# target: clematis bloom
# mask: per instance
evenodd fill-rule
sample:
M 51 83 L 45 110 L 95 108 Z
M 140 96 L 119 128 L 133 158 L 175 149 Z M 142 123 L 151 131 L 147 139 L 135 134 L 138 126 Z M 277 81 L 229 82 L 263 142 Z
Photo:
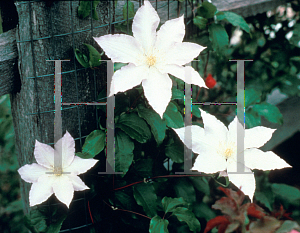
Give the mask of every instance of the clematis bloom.
M 172 81 L 167 74 L 170 74 L 190 84 L 206 87 L 204 81 L 197 72 L 190 66 L 183 66 L 191 61 L 198 56 L 201 51 L 206 48 L 194 43 L 182 42 L 185 34 L 185 28 L 183 16 L 165 22 L 161 27 L 159 31 L 156 31 L 160 21 L 158 14 L 148 1 L 144 1 L 144 5 L 138 9 L 133 20 L 132 28 L 133 36 L 123 34 L 107 35 L 94 38 L 96 42 L 100 45 L 107 55 L 113 62 L 130 63 L 124 66 L 113 75 L 112 82 L 112 87 L 109 96 L 128 90 L 142 83 L 145 96 L 154 110 L 162 117 L 171 98 Z M 186 78 L 186 71 L 191 75 L 188 81 Z
M 30 207 L 41 203 L 45 201 L 54 193 L 58 200 L 64 203 L 68 208 L 73 198 L 74 191 L 82 191 L 90 188 L 77 176 L 80 174 L 84 173 L 96 164 L 99 160 L 91 159 L 83 159 L 75 155 L 75 142 L 71 135 L 67 131 L 63 137 L 54 145 L 55 150 L 50 146 L 39 142 L 36 140 L 35 144 L 34 155 L 37 163 L 27 164 L 18 169 L 18 172 L 23 180 L 32 184 L 29 194 L 29 199 Z M 58 150 L 58 145 L 62 145 L 62 169 L 61 174 L 54 170 L 54 152 Z M 49 172 L 54 172 L 58 174 L 49 174 Z M 55 168 L 59 170 L 61 168 Z
M 204 125 L 204 129 L 196 125 L 189 126 L 192 134 L 192 140 L 188 142 L 184 142 L 185 132 L 186 127 L 177 129 L 173 129 L 184 143 L 188 143 L 185 145 L 195 153 L 199 154 L 192 169 L 207 173 L 213 173 L 220 172 L 221 175 L 228 176 L 230 181 L 253 200 L 256 185 L 255 182 L 254 174 L 251 169 L 269 170 L 282 168 L 291 166 L 271 151 L 264 152 L 258 149 L 271 139 L 272 135 L 275 130 L 265 127 L 260 126 L 249 129 L 245 129 L 244 148 L 244 163 L 243 165 L 245 173 L 237 174 L 233 174 L 233 172 L 237 172 L 237 155 L 242 152 L 237 153 L 237 124 L 239 124 L 237 117 L 229 124 L 228 128 L 214 116 L 207 113 L 200 109 Z

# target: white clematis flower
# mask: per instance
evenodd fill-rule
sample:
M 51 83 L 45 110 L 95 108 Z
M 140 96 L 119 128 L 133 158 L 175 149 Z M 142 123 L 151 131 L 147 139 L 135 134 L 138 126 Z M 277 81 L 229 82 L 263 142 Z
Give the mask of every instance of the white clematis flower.
M 75 141 L 67 131 L 64 136 L 54 145 L 54 149 L 50 146 L 39 142 L 36 140 L 34 152 L 34 155 L 37 162 L 29 165 L 27 164 L 18 169 L 18 171 L 22 179 L 29 183 L 32 183 L 31 189 L 29 193 L 29 199 L 30 207 L 41 203 L 45 201 L 54 193 L 58 200 L 64 203 L 68 208 L 73 198 L 74 191 L 80 191 L 89 189 L 77 175 L 84 173 L 96 164 L 99 160 L 91 159 L 82 159 L 75 155 Z M 58 149 L 58 145 L 62 145 L 62 175 L 59 175 L 57 171 L 54 171 L 54 151 Z M 48 174 L 45 172 L 55 172 L 58 174 Z
M 182 67 L 198 56 L 201 51 L 206 48 L 194 43 L 182 42 L 185 34 L 185 28 L 183 16 L 165 22 L 161 27 L 159 31 L 156 30 L 159 24 L 160 19 L 156 11 L 148 1 L 144 1 L 144 5 L 138 9 L 133 20 L 132 28 L 133 36 L 123 34 L 107 35 L 96 38 L 94 38 L 113 62 L 130 63 L 114 73 L 112 80 L 112 87 L 109 96 L 128 90 L 142 83 L 145 96 L 154 110 L 162 117 L 171 98 L 172 81 L 167 74 L 170 74 L 182 80 L 192 84 L 207 88 L 204 81 L 200 76 L 199 73 L 189 66 Z M 186 71 L 191 73 L 190 82 L 184 78 Z
M 193 125 L 187 127 L 191 128 L 192 140 L 185 145 L 195 153 L 199 154 L 192 169 L 207 173 L 211 173 L 220 172 L 221 175 L 226 176 L 228 175 L 230 181 L 253 200 L 256 185 L 255 182 L 254 174 L 250 169 L 270 170 L 275 169 L 279 169 L 291 166 L 271 151 L 264 152 L 258 149 L 271 139 L 272 135 L 275 130 L 265 127 L 260 126 L 249 129 L 245 129 L 244 148 L 244 162 L 243 166 L 246 173 L 236 174 L 232 174 L 233 172 L 237 172 L 237 127 L 237 123 L 240 124 L 237 119 L 237 117 L 229 124 L 228 129 L 221 121 L 217 120 L 215 116 L 211 115 L 200 109 L 204 125 L 204 129 L 198 126 Z M 173 129 L 184 143 L 185 127 L 177 129 Z

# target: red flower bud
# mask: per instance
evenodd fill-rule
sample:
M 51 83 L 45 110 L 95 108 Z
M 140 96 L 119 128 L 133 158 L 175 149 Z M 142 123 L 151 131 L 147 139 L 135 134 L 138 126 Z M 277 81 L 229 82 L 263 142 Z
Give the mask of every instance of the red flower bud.
M 216 85 L 216 81 L 211 74 L 208 74 L 207 78 L 205 79 L 205 83 L 208 88 L 212 88 Z

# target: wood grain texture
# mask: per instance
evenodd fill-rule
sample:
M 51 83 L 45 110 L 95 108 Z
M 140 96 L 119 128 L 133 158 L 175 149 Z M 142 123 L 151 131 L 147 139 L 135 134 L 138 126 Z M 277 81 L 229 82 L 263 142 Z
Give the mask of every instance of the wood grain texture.
M 77 8 L 80 1 L 61 1 L 53 3 L 50 8 L 45 5 L 45 2 L 39 2 L 29 3 L 29 1 L 22 4 L 16 3 L 19 19 L 19 24 L 16 30 L 18 51 L 19 58 L 18 65 L 22 85 L 20 91 L 11 95 L 12 112 L 15 131 L 17 153 L 19 165 L 29 164 L 35 161 L 33 153 L 35 142 L 37 140 L 43 143 L 53 143 L 54 139 L 54 105 L 53 101 L 54 91 L 54 62 L 49 62 L 45 60 L 63 60 L 70 59 L 70 62 L 63 62 L 62 67 L 62 72 L 71 71 L 66 74 L 62 74 L 62 101 L 67 103 L 90 102 L 95 100 L 95 92 L 99 92 L 106 87 L 106 66 L 100 67 L 100 70 L 84 69 L 75 73 L 71 70 L 82 68 L 74 59 L 74 48 L 84 49 L 83 42 L 97 46 L 91 36 L 98 36 L 108 34 L 108 27 L 103 27 L 90 31 L 91 19 L 82 20 L 77 17 Z M 63 135 L 66 130 L 75 138 L 88 135 L 92 130 L 96 129 L 97 125 L 95 110 L 95 106 L 89 106 L 83 105 L 79 107 L 64 106 L 62 112 L 62 121 Z M 99 16 L 100 20 L 92 22 L 94 27 L 108 23 L 107 2 L 99 3 Z M 29 202 L 28 197 L 30 185 L 22 180 L 21 183 L 21 190 L 22 198 L 25 204 L 25 213 L 29 212 Z M 76 151 L 81 151 L 82 140 L 76 140 Z M 43 77 L 36 76 L 50 75 Z M 58 35 L 53 38 L 52 35 Z M 39 39 L 45 37 L 51 38 Z M 72 29 L 74 33 L 72 37 Z M 33 42 L 29 41 L 33 38 Z
M 14 91 L 18 91 L 18 90 L 20 86 L 19 81 L 19 77 L 17 67 L 17 61 L 18 53 L 17 54 L 16 36 L 15 37 L 16 31 L 17 30 L 13 29 L 9 31 L 2 34 L 0 34 L 0 71 L 1 69 L 0 76 L 0 96 L 6 94 L 10 93 Z

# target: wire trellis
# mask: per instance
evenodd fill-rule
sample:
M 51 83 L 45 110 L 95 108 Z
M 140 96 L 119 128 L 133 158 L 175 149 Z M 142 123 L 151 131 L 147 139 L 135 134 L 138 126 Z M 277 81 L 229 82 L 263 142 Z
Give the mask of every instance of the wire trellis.
M 109 22 L 99 26 L 95 26 L 92 17 L 90 17 L 90 28 L 79 30 L 74 29 L 73 15 L 75 10 L 70 0 L 71 24 L 71 32 L 60 34 L 54 34 L 53 30 L 53 20 L 50 20 L 51 35 L 37 38 L 34 38 L 33 33 L 32 4 L 35 4 L 41 1 L 22 1 L 17 4 L 28 4 L 30 19 L 30 38 L 16 42 L 19 44 L 22 43 L 29 43 L 32 49 L 33 65 L 33 77 L 23 77 L 29 79 L 34 79 L 36 99 L 38 100 L 39 92 L 37 85 L 37 79 L 41 79 L 45 78 L 54 77 L 54 73 L 37 75 L 34 49 L 35 47 L 34 41 L 50 40 L 51 47 L 54 57 L 50 57 L 51 60 L 58 59 L 55 57 L 57 53 L 54 38 L 63 38 L 67 36 L 72 36 L 72 48 L 75 52 L 75 35 L 84 32 L 91 32 L 91 36 L 95 36 L 95 29 L 104 28 L 108 28 L 108 32 L 114 34 L 114 26 L 118 24 L 126 22 L 127 24 L 127 32 L 129 35 L 129 20 L 133 19 L 128 17 L 129 13 L 127 7 L 127 19 L 115 21 L 113 19 L 113 13 L 110 9 L 116 9 L 110 5 L 115 3 L 113 1 L 107 0 L 108 8 L 108 16 Z M 83 197 L 73 200 L 72 203 L 80 203 L 83 205 L 85 218 L 84 220 L 84 224 L 76 227 L 72 226 L 72 219 L 68 217 L 67 218 L 63 225 L 64 229 L 59 232 L 89 232 L 89 229 L 92 223 L 89 217 L 86 194 L 83 190 Z M 73 69 L 68 71 L 61 71 L 62 77 L 66 74 L 73 74 L 75 79 L 76 87 L 76 101 L 79 102 L 78 79 L 78 72 L 87 69 L 78 67 L 74 52 L 73 54 Z M 175 0 L 171 1 L 169 0 L 162 2 L 166 2 L 158 7 L 160 1 L 156 0 L 154 1 L 150 1 L 156 10 L 167 12 L 167 19 L 170 20 L 170 4 L 175 4 L 179 7 L 179 1 Z M 81 127 L 81 120 L 79 112 L 79 108 L 85 104 L 80 105 L 62 107 L 62 112 L 71 109 L 77 109 L 78 121 L 78 129 L 79 137 L 75 138 L 75 141 L 79 141 L 81 149 L 83 144 L 83 139 L 87 137 L 87 135 L 82 135 Z M 40 104 L 37 100 L 36 105 L 37 112 L 27 112 L 27 116 L 37 115 L 39 117 L 43 114 L 51 114 L 55 113 L 55 109 L 43 111 L 41 108 Z M 185 0 L 185 11 L 186 12 L 181 12 L 181 16 L 184 13 L 185 17 L 185 25 L 191 24 L 192 20 L 187 18 L 188 12 L 188 5 L 190 4 L 191 12 L 194 7 L 194 1 Z M 94 101 L 99 101 L 97 98 L 96 74 L 99 70 L 94 70 L 94 76 L 93 74 L 95 88 L 94 89 Z M 51 203 L 48 199 L 47 204 L 39 205 L 48 207 L 50 214 L 52 206 L 65 205 L 62 203 Z M 97 108 L 95 106 L 96 128 L 99 129 Z M 50 8 L 50 17 L 56 17 L 55 16 Z M 40 135 L 43 135 L 41 125 L 39 125 Z M 143 4 L 143 0 L 139 0 L 139 7 Z M 122 2 L 129 4 L 128 0 Z M 46 143 L 49 145 L 53 145 L 55 143 Z M 196 28 L 192 26 L 192 31 Z M 197 92 L 198 88 L 192 92 Z M 92 0 L 91 2 L 91 10 L 92 8 Z M 51 214 L 50 216 L 50 223 L 51 221 Z M 84 180 L 84 174 L 83 176 L 83 182 Z M 69 228 L 66 228 L 68 224 Z M 198 4 L 199 0 L 196 1 Z M 92 9 L 91 14 L 92 16 Z

